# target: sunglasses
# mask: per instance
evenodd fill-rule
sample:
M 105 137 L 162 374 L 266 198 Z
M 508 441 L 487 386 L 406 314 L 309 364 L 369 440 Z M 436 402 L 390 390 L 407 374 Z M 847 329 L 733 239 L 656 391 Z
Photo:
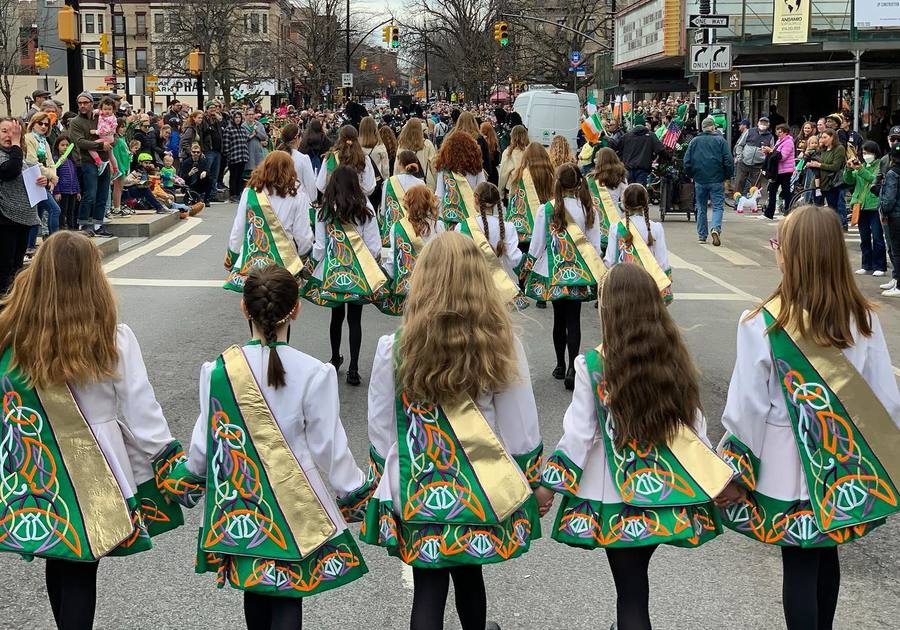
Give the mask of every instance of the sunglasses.
M 773 238 L 769 240 L 769 244 L 772 250 L 777 251 L 780 249 L 780 244 L 779 239 L 775 238 Z
M 35 126 L 48 126 L 50 125 L 49 121 L 42 121 L 35 123 Z

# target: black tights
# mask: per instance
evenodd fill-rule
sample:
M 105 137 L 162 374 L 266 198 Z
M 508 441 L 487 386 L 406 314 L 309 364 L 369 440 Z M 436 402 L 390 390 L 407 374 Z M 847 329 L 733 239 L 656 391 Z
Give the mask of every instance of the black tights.
M 88 630 L 93 627 L 93 623 L 96 605 L 96 589 L 98 562 L 79 562 L 55 559 L 47 559 L 45 576 L 47 591 L 56 625 L 59 630 Z
M 362 337 L 361 324 L 362 304 L 349 303 L 339 305 L 331 309 L 330 338 L 332 361 L 336 366 L 340 355 L 342 330 L 345 313 L 347 319 L 349 331 L 350 358 L 349 369 L 358 372 L 358 362 Z
M 606 553 L 616 587 L 617 597 L 617 620 L 618 630 L 651 630 L 649 611 L 649 587 L 648 570 L 650 560 L 658 545 L 651 545 L 628 548 L 607 548 Z
M 558 366 L 565 366 L 570 369 L 574 369 L 574 361 L 580 351 L 581 333 L 580 321 L 581 307 L 581 301 L 563 299 L 553 301 L 553 329 L 552 336 Z M 568 363 L 566 363 L 566 352 L 568 348 Z
M 486 596 L 481 565 L 465 565 L 456 567 L 439 569 L 425 569 L 413 567 L 414 594 L 410 625 L 410 630 L 442 630 L 444 626 L 444 614 L 449 586 L 449 578 L 453 578 L 456 607 L 463 630 L 484 630 L 486 623 Z
M 788 630 L 832 630 L 840 585 L 840 566 L 837 547 L 830 547 L 806 549 L 786 546 L 781 548 L 783 565 L 783 607 Z
M 248 630 L 300 630 L 302 626 L 302 598 L 296 598 L 272 596 L 245 591 L 243 603 L 246 623 Z

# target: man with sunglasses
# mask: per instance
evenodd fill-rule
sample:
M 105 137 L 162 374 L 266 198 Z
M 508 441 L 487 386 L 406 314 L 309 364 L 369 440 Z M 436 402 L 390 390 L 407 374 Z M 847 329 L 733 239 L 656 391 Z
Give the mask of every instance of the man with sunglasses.
M 85 234 L 89 236 L 98 236 L 109 237 L 113 236 L 103 225 L 106 206 L 110 190 L 110 169 L 105 169 L 101 172 L 89 152 L 94 150 L 103 162 L 108 162 L 110 158 L 111 143 L 97 141 L 91 131 L 96 131 L 97 119 L 94 113 L 94 100 L 90 92 L 83 92 L 75 98 L 79 114 L 70 120 L 68 130 L 69 135 L 75 147 L 71 156 L 77 167 L 82 188 L 82 194 L 78 222 Z

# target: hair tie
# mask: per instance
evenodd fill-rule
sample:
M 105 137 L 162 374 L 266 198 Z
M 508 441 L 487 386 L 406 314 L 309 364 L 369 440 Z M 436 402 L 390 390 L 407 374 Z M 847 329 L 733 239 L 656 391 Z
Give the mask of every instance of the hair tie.
M 290 319 L 293 312 L 293 308 L 286 316 L 274 324 L 276 328 L 288 322 Z
M 348 146 L 352 146 L 353 143 L 352 140 L 345 140 L 345 144 Z

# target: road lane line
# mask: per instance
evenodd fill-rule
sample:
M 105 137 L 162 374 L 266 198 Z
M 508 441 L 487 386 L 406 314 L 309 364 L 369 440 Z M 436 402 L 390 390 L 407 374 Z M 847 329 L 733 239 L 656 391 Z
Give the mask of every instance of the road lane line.
M 900 377 L 900 368 L 893 366 L 893 370 L 896 376 Z
M 413 590 L 414 586 L 414 583 L 412 567 L 406 564 L 401 564 L 401 579 L 404 587 L 408 590 Z
M 707 249 L 736 266 L 743 267 L 760 267 L 759 263 L 738 252 L 722 246 L 714 247 Z
M 676 268 L 689 270 L 708 279 L 748 301 L 760 302 L 761 298 L 748 293 L 718 277 L 704 270 L 699 266 L 688 262 L 676 255 L 670 251 L 668 257 L 671 265 Z M 679 295 L 676 293 L 676 300 Z
M 135 247 L 129 249 L 109 262 L 103 265 L 103 269 L 107 274 L 117 270 L 148 253 L 160 248 L 181 236 L 198 225 L 202 224 L 202 220 L 195 217 L 190 217 L 184 220 L 177 226 L 170 231 L 159 236 L 142 245 Z
M 117 286 L 133 286 L 156 287 L 184 287 L 203 288 L 216 287 L 220 288 L 224 285 L 224 280 L 203 280 L 181 279 L 132 278 L 125 278 L 113 277 L 108 279 L 111 284 Z
M 686 293 L 674 292 L 674 298 L 676 302 L 681 301 L 741 301 L 739 302 L 754 301 L 751 296 L 747 296 L 730 293 Z
M 184 254 L 208 240 L 213 235 L 207 234 L 195 234 L 187 237 L 179 243 L 165 250 L 156 254 L 157 256 L 176 257 L 184 255 Z

